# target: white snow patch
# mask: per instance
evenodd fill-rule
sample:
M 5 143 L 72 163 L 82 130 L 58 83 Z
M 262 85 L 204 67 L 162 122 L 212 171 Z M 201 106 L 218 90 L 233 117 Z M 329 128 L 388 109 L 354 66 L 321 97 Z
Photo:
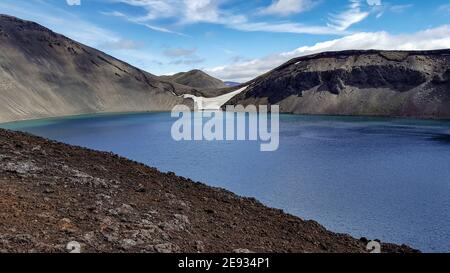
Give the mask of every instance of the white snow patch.
M 219 96 L 211 98 L 199 97 L 189 94 L 185 94 L 184 93 L 183 98 L 189 98 L 193 99 L 195 104 L 196 104 L 198 110 L 220 110 L 223 105 L 231 99 L 242 92 L 246 90 L 248 86 L 239 89 L 235 91 Z

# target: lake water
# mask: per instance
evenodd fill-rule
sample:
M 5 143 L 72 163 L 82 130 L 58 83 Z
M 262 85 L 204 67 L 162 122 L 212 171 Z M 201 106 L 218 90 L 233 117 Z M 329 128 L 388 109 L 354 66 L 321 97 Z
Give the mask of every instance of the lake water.
M 170 130 L 174 120 L 169 113 L 131 114 L 88 116 L 15 123 L 0 125 L 7 128 L 25 131 L 59 141 L 105 151 L 112 151 L 128 158 L 214 186 L 222 187 L 244 196 L 255 197 L 269 206 L 276 207 L 303 218 L 316 220 L 332 231 L 348 233 L 358 238 L 363 236 L 372 239 L 407 244 L 427 252 L 450 251 L 450 122 L 373 118 L 280 115 L 280 149 L 275 152 L 260 152 L 260 144 L 256 142 L 209 142 L 205 141 L 175 142 L 171 137 Z

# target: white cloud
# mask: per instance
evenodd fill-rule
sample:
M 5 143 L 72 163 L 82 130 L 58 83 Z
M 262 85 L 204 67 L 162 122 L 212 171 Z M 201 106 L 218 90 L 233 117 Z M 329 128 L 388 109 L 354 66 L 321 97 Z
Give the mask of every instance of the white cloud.
M 119 17 L 134 23 L 136 23 L 144 26 L 151 30 L 166 33 L 175 34 L 181 36 L 186 36 L 185 34 L 171 30 L 170 30 L 166 28 L 153 25 L 144 22 L 147 21 L 141 18 L 134 18 L 130 17 L 123 13 L 118 11 L 110 11 L 108 12 L 99 12 L 102 14 L 108 16 Z
M 205 22 L 216 23 L 220 21 L 223 15 L 218 7 L 219 1 L 215 0 L 141 0 L 115 0 L 132 6 L 143 7 L 147 13 L 144 17 L 133 18 L 133 21 L 141 22 L 145 22 L 152 20 L 167 18 L 179 18 L 182 23 L 190 23 Z
M 101 11 L 100 13 L 107 16 L 120 17 L 126 18 L 128 16 L 123 13 L 118 11 L 111 11 L 105 12 L 107 11 Z
M 450 4 L 444 4 L 438 7 L 438 11 L 442 12 L 446 12 L 449 13 L 450 11 Z
M 326 51 L 334 51 L 354 49 L 370 49 L 393 50 L 430 50 L 435 49 L 450 48 L 450 25 L 445 25 L 437 28 L 429 29 L 411 34 L 394 35 L 387 32 L 364 32 L 352 34 L 338 39 L 317 43 L 311 46 L 306 46 L 300 47 L 292 51 L 270 55 L 263 58 L 212 68 L 205 70 L 210 74 L 223 80 L 245 82 L 265 73 L 287 61 L 293 58 Z
M 388 12 L 393 13 L 402 13 L 406 11 L 414 6 L 413 4 L 405 4 L 393 5 L 389 3 L 385 3 L 387 4 L 377 5 L 372 5 L 372 11 L 376 13 L 376 17 L 377 19 L 382 17 L 384 14 Z
M 201 23 L 206 23 L 219 24 L 231 29 L 246 31 L 275 32 L 284 33 L 313 34 L 345 34 L 342 30 L 329 26 L 323 26 L 309 25 L 291 22 L 258 22 L 250 21 L 246 15 L 242 14 L 236 14 L 220 8 L 220 4 L 226 0 L 167 0 L 163 1 L 159 0 L 114 0 L 130 5 L 140 7 L 146 10 L 147 15 L 139 17 L 130 17 L 118 12 L 107 14 L 110 15 L 124 17 L 130 21 L 141 24 L 148 24 L 159 19 L 175 19 L 177 26 L 188 24 Z M 279 0 L 273 3 L 280 14 L 286 14 L 295 10 L 298 12 L 302 9 L 306 8 L 307 3 L 313 3 L 312 0 Z M 156 26 L 153 22 L 152 30 L 158 30 L 169 33 L 182 34 L 168 29 Z M 291 9 L 288 13 L 288 8 L 282 8 L 287 3 L 294 3 L 295 5 L 288 7 Z M 276 11 L 273 7 L 272 11 Z
M 347 10 L 337 14 L 332 14 L 330 17 L 328 26 L 342 31 L 347 29 L 354 24 L 358 23 L 362 21 L 368 17 L 370 13 L 366 11 L 362 11 L 361 4 L 361 0 L 351 0 Z M 372 0 L 372 2 L 378 2 L 373 0 Z
M 204 62 L 205 60 L 206 59 L 200 57 L 196 54 L 197 50 L 196 48 L 180 48 L 182 47 L 175 48 L 169 47 L 162 53 L 167 57 L 173 59 L 167 64 L 172 65 L 197 65 Z
M 184 0 L 185 8 L 183 13 L 184 15 L 184 20 L 189 23 L 190 22 L 219 22 L 221 17 L 221 13 L 218 8 L 218 1 L 204 0 Z
M 260 11 L 260 14 L 267 15 L 278 15 L 285 16 L 302 12 L 310 9 L 314 4 L 314 2 L 310 0 L 274 0 L 271 5 L 265 8 Z
M 389 11 L 397 13 L 399 13 L 403 12 L 412 7 L 413 7 L 413 4 L 406 4 L 402 5 L 393 5 L 389 7 Z
M 185 35 L 170 29 L 174 26 L 182 26 L 187 24 L 204 23 L 217 24 L 222 25 L 228 28 L 243 31 L 288 33 L 321 35 L 325 34 L 344 35 L 351 26 L 364 20 L 374 11 L 381 8 L 382 0 L 347 0 L 347 6 L 345 10 L 339 13 L 330 14 L 326 25 L 314 25 L 290 21 L 272 22 L 255 20 L 243 13 L 238 13 L 234 10 L 228 10 L 223 8 L 223 4 L 230 0 L 110 0 L 142 8 L 147 12 L 144 16 L 136 17 L 128 16 L 119 12 L 113 12 L 108 15 L 123 17 L 132 22 L 143 24 L 150 25 L 153 30 L 181 35 Z M 302 12 L 309 10 L 315 5 L 324 0 L 273 0 L 270 5 L 260 9 L 256 14 L 265 15 L 276 15 L 285 16 Z M 161 27 L 156 24 L 157 20 L 165 20 L 166 24 L 165 27 Z M 167 26 L 167 20 L 174 21 L 172 25 Z M 378 16 L 382 16 L 381 11 Z
M 371 6 L 380 6 L 382 3 L 382 1 L 380 0 L 367 0 L 367 4 Z
M 66 0 L 66 2 L 69 6 L 73 6 L 77 5 L 77 6 L 81 5 L 81 0 Z
M 148 28 L 155 31 L 166 33 L 173 34 L 181 36 L 188 36 L 183 33 L 182 33 L 167 29 L 167 28 L 155 26 L 154 25 L 146 24 L 141 24 Z
M 345 34 L 345 32 L 340 30 L 325 26 L 316 26 L 304 25 L 296 23 L 272 23 L 258 22 L 254 23 L 248 22 L 249 23 L 244 23 L 232 25 L 228 25 L 227 27 L 242 31 L 257 32 L 255 31 L 264 32 L 286 33 L 309 34 L 325 34 L 323 35 L 332 34 Z

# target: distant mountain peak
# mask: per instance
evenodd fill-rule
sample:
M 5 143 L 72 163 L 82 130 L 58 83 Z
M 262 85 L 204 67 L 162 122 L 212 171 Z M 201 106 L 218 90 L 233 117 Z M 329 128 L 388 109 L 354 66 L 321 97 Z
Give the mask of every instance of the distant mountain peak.
M 162 78 L 167 79 L 180 84 L 195 88 L 224 88 L 228 86 L 222 81 L 209 75 L 203 71 L 198 69 L 194 69 L 187 72 L 182 72 L 175 74 L 171 76 L 162 76 Z

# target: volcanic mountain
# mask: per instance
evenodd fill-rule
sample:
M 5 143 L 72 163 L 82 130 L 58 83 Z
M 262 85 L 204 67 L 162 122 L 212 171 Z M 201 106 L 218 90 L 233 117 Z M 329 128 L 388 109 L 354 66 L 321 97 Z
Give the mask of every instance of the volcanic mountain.
M 152 111 L 170 110 L 175 105 L 184 102 L 177 94 L 189 93 L 192 88 L 165 80 L 114 58 L 106 54 L 65 37 L 35 23 L 0 14 L 0 122 L 29 119 L 103 112 Z
M 195 69 L 187 72 L 182 72 L 175 74 L 171 76 L 162 76 L 163 79 L 167 79 L 180 84 L 196 88 L 223 88 L 228 86 L 224 82 L 218 79 L 211 76 L 200 70 Z
M 279 104 L 281 112 L 300 114 L 351 115 L 390 116 L 426 118 L 450 118 L 450 50 L 420 51 L 387 51 L 369 50 L 360 51 L 327 52 L 293 59 L 269 72 L 243 85 L 249 87 L 246 91 L 231 100 L 228 104 Z
M 231 87 L 199 70 L 194 70 L 169 76 L 158 77 L 114 58 L 104 53 L 74 41 L 35 23 L 0 14 L 0 97 L 2 104 L 0 111 L 0 122 L 70 115 L 109 112 L 148 111 L 168 111 L 176 104 L 185 103 L 193 104 L 191 100 L 184 100 L 178 95 L 189 94 L 197 96 L 212 97 L 225 94 L 246 86 L 246 90 L 229 101 L 228 104 L 279 104 L 282 112 L 300 114 L 351 115 L 391 116 L 425 118 L 450 118 L 450 50 L 420 51 L 381 51 L 377 50 L 329 52 L 296 58 L 249 82 L 238 86 Z

